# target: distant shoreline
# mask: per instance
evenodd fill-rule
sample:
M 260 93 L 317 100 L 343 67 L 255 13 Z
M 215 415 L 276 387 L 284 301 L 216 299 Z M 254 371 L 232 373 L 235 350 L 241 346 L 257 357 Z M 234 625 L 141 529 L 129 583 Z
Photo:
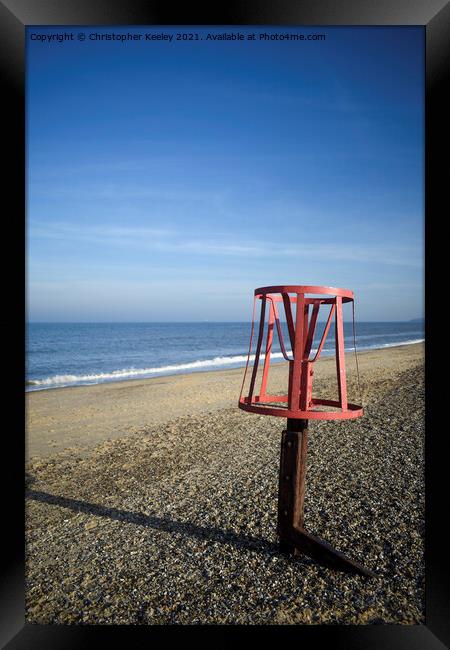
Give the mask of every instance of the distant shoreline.
M 236 408 L 243 378 L 243 367 L 168 376 L 67 387 L 63 389 L 32 391 L 26 393 L 27 457 L 47 456 L 72 447 L 78 448 L 94 445 L 103 440 L 123 436 L 147 426 L 158 426 L 180 417 L 185 418 L 229 408 Z M 358 363 L 364 400 L 364 389 L 373 385 L 376 375 L 382 383 L 385 376 L 396 374 L 424 361 L 424 344 L 420 344 L 365 351 L 358 355 Z M 322 392 L 321 384 L 322 378 L 330 387 L 327 396 L 335 393 L 336 369 L 334 358 L 330 356 L 317 360 L 314 389 L 316 395 Z M 354 355 L 348 355 L 346 360 L 349 395 L 358 400 L 358 390 Z M 273 367 L 269 384 L 275 390 L 285 390 L 286 378 L 286 367 L 284 363 L 276 363 Z
M 81 324 L 88 325 L 99 325 L 112 324 L 116 325 L 137 324 L 222 324 L 246 324 L 251 325 L 251 320 L 234 321 L 236 320 L 224 321 L 201 320 L 197 321 L 27 321 L 25 325 L 62 325 L 66 324 L 71 325 L 77 325 Z M 418 319 L 398 320 L 385 320 L 373 321 L 359 320 L 358 323 L 412 323 L 425 322 L 425 318 L 416 318 Z M 352 323 L 352 320 L 344 319 L 344 323 Z M 318 324 L 325 323 L 325 320 L 318 320 Z M 280 319 L 280 322 L 285 324 L 287 322 Z
M 212 359 L 200 360 L 178 365 L 159 368 L 118 370 L 107 373 L 92 374 L 92 381 L 88 379 L 88 375 L 82 376 L 77 380 L 77 376 L 67 374 L 67 381 L 61 380 L 60 385 L 56 383 L 43 383 L 51 380 L 52 378 L 41 380 L 25 380 L 25 393 L 52 390 L 59 390 L 65 388 L 72 388 L 125 382 L 164 377 L 230 370 L 246 367 L 247 355 L 237 355 L 233 357 L 217 357 Z M 378 347 L 372 346 L 366 348 L 357 346 L 357 355 L 376 350 L 381 350 L 423 343 L 425 338 L 389 344 L 385 344 Z M 279 356 L 272 355 L 272 363 L 283 363 L 280 353 L 275 353 Z M 335 355 L 324 352 L 321 357 L 328 358 Z M 352 347 L 347 353 L 354 354 Z

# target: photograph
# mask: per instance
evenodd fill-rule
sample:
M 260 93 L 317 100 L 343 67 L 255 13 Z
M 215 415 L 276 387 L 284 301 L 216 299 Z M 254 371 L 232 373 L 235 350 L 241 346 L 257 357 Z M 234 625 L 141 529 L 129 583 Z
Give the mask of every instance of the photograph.
M 163 626 L 167 625 L 324 626 L 425 625 L 425 29 L 423 25 L 294 25 L 229 25 L 27 25 L 25 29 L 26 290 L 25 395 L 25 622 L 35 626 Z

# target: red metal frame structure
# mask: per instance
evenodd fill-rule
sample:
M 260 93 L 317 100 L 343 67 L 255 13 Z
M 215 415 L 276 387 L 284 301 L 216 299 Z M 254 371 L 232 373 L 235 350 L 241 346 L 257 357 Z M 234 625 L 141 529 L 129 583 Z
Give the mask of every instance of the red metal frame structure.
M 278 533 L 282 550 L 295 554 L 303 552 L 345 570 L 355 571 L 364 575 L 373 576 L 372 572 L 306 531 L 303 526 L 308 426 L 308 419 L 320 419 L 333 420 L 358 418 L 363 415 L 363 407 L 348 402 L 344 348 L 343 303 L 352 303 L 354 341 L 356 355 L 356 340 L 354 326 L 354 293 L 347 289 L 319 286 L 284 285 L 259 288 L 255 290 L 249 351 L 238 406 L 242 409 L 250 412 L 287 418 L 287 429 L 283 431 L 280 466 L 278 513 Z M 335 321 L 335 353 L 338 389 L 338 400 L 314 398 L 312 392 L 315 361 L 319 358 L 330 330 L 333 317 Z M 276 328 L 282 356 L 289 364 L 287 395 L 268 394 L 267 389 L 275 328 Z M 251 357 L 256 307 L 258 299 L 261 303 L 258 336 L 248 395 L 242 396 Z M 321 306 L 329 310 L 323 332 L 314 357 L 311 352 Z M 284 310 L 291 349 L 291 357 L 287 352 L 283 337 L 278 308 L 282 304 Z M 258 373 L 263 355 L 264 361 L 258 393 L 256 391 Z M 264 350 L 262 354 L 266 323 L 267 327 Z
M 348 302 L 354 303 L 354 296 L 351 290 L 319 286 L 272 286 L 255 289 L 255 293 L 250 346 L 238 407 L 247 411 L 269 415 L 300 419 L 347 419 L 360 417 L 363 413 L 362 407 L 348 402 L 347 396 L 342 305 Z M 339 396 L 338 400 L 314 399 L 312 395 L 314 365 L 320 356 L 330 329 L 333 318 L 335 316 L 335 350 Z M 281 351 L 285 360 L 289 362 L 289 386 L 287 395 L 271 395 L 266 393 L 272 351 L 275 325 L 277 332 Z M 256 300 L 261 301 L 261 310 L 258 339 L 248 395 L 242 398 L 242 393 L 250 360 L 253 336 Z M 321 306 L 330 306 L 326 323 L 316 354 L 311 359 L 311 350 Z M 292 352 L 292 357 L 288 356 L 281 329 L 278 308 L 279 302 L 283 304 Z M 267 304 L 269 308 L 263 370 L 259 394 L 255 394 L 255 387 L 265 330 Z M 330 407 L 335 410 L 318 410 L 316 406 Z M 324 297 L 307 297 L 307 294 L 317 294 Z M 296 305 L 295 321 L 294 319 L 292 305 Z

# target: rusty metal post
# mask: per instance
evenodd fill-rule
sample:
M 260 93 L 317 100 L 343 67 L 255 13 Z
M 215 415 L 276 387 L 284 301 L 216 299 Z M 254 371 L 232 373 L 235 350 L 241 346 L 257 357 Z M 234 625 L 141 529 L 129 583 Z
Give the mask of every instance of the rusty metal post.
M 283 431 L 282 435 L 279 482 L 278 513 L 278 524 L 277 529 L 280 541 L 281 550 L 285 552 L 293 552 L 294 548 L 290 541 L 290 533 L 293 526 L 302 527 L 304 518 L 304 505 L 308 427 L 308 421 L 300 419 L 287 419 L 287 429 Z
M 326 542 L 310 534 L 304 527 L 304 504 L 309 420 L 337 420 L 358 418 L 363 415 L 363 407 L 349 402 L 347 396 L 343 315 L 343 303 L 354 302 L 353 292 L 347 289 L 319 286 L 283 285 L 255 288 L 255 295 L 249 351 L 238 406 L 246 411 L 260 414 L 287 418 L 287 426 L 282 435 L 280 464 L 277 531 L 282 551 L 296 555 L 303 553 L 345 571 L 352 571 L 368 576 L 375 576 L 372 572 L 335 549 Z M 335 358 L 338 383 L 338 399 L 333 400 L 313 397 L 314 366 L 323 349 L 334 316 L 335 318 Z M 275 324 L 282 356 L 288 363 L 288 384 L 287 393 L 283 395 L 267 394 L 267 386 L 273 342 Z M 258 336 L 249 390 L 247 396 L 242 395 L 252 347 L 256 300 L 261 300 L 261 311 Z M 319 312 L 321 305 L 331 307 L 315 356 L 310 358 Z M 257 385 L 257 376 L 265 328 L 265 312 L 267 299 L 270 303 L 263 373 L 259 392 Z M 289 356 L 284 343 L 276 303 L 284 306 L 291 351 Z M 309 306 L 313 311 L 309 319 Z
M 308 435 L 308 419 L 289 419 L 287 421 L 287 429 L 283 431 L 282 437 L 279 482 L 277 534 L 279 538 L 280 550 L 284 553 L 295 555 L 305 554 L 340 570 L 353 572 L 372 577 L 377 577 L 372 571 L 338 551 L 326 542 L 310 534 L 304 527 L 304 504 L 306 481 L 306 470 Z

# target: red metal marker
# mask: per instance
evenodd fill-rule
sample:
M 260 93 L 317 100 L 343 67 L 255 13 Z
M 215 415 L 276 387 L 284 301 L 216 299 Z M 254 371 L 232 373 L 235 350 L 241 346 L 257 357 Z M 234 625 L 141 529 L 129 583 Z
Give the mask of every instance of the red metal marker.
M 332 420 L 358 418 L 364 414 L 362 406 L 348 402 L 345 363 L 343 316 L 342 304 L 352 302 L 354 334 L 354 296 L 352 291 L 335 287 L 286 285 L 263 287 L 255 290 L 254 304 L 249 351 L 238 405 L 242 409 L 250 412 L 287 418 L 287 428 L 282 435 L 279 487 L 278 516 L 278 532 L 281 550 L 295 554 L 302 552 L 323 560 L 339 568 L 373 576 L 372 572 L 306 531 L 303 526 L 308 426 L 308 419 L 321 419 Z M 335 326 L 335 353 L 338 389 L 337 400 L 313 398 L 314 365 L 320 356 L 334 318 Z M 289 364 L 287 395 L 272 395 L 267 392 L 275 327 L 282 355 Z M 247 396 L 242 397 L 252 351 L 256 305 L 258 300 L 261 304 L 258 337 L 248 392 Z M 319 315 L 326 309 L 326 323 L 316 353 L 312 355 L 312 345 Z M 279 307 L 285 314 L 291 353 L 287 353 L 279 318 Z M 264 357 L 262 369 L 258 374 Z

